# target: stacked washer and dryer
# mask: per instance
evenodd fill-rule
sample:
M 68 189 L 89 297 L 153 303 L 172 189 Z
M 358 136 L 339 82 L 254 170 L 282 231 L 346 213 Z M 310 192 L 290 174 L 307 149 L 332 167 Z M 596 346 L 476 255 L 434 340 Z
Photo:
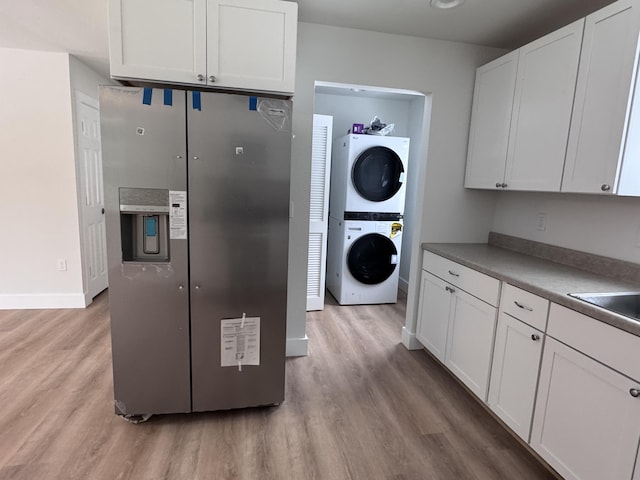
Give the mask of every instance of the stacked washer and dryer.
M 396 303 L 397 298 L 406 184 L 405 178 L 407 170 L 409 150 L 409 138 L 368 135 L 350 134 L 335 141 L 332 160 L 326 281 L 328 289 L 340 305 Z

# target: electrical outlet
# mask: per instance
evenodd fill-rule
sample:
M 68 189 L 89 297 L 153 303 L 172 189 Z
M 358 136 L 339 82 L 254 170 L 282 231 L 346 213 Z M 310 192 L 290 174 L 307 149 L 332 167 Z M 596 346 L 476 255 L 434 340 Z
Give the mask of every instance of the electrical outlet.
M 536 226 L 536 230 L 541 231 L 545 231 L 546 229 L 547 218 L 546 213 L 538 213 L 537 217 Z
M 67 263 L 66 259 L 62 258 L 57 260 L 57 267 L 58 271 L 66 271 L 67 269 Z

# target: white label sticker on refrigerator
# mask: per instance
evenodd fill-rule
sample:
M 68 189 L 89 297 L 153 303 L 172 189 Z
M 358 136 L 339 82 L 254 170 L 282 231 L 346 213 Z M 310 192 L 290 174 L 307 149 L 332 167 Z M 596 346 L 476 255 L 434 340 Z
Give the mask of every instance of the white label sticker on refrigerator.
M 169 221 L 170 225 L 170 239 L 187 239 L 187 196 L 186 191 L 169 191 L 170 213 Z
M 221 367 L 238 367 L 244 365 L 260 365 L 260 317 L 244 317 L 246 318 L 228 319 L 221 320 Z

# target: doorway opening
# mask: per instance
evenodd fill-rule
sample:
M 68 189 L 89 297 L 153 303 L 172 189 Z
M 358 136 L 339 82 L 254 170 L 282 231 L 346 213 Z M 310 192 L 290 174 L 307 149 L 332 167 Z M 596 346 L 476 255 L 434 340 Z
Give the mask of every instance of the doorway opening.
M 402 246 L 399 267 L 399 289 L 406 293 L 408 289 L 408 284 L 414 241 L 419 243 L 421 221 L 420 206 L 423 196 L 418 187 L 425 184 L 418 180 L 424 175 L 427 152 L 431 106 L 431 96 L 418 91 L 401 89 L 316 81 L 314 87 L 314 121 L 317 115 L 321 115 L 324 122 L 330 122 L 331 126 L 328 130 L 332 138 L 325 139 L 329 145 L 349 133 L 355 133 L 354 124 L 369 125 L 376 116 L 384 124 L 394 124 L 393 131 L 388 134 L 394 137 L 406 137 L 410 139 L 408 166 L 405 178 L 406 192 L 403 221 Z M 308 290 L 307 310 L 319 310 L 318 305 L 323 305 L 323 299 L 313 298 L 313 294 Z M 315 268 L 309 268 L 309 276 L 320 270 L 324 273 L 326 266 L 326 251 L 324 257 L 315 259 Z M 323 190 L 317 184 L 314 189 L 313 182 L 319 179 L 312 179 L 311 204 L 314 205 L 314 195 Z M 321 295 L 324 295 L 324 282 L 309 278 L 308 285 L 321 283 Z M 314 225 L 314 238 L 316 242 L 319 237 L 317 233 L 318 225 Z M 328 214 L 328 195 L 324 195 L 325 209 Z M 328 152 L 327 157 L 329 163 L 332 154 Z M 328 220 L 323 220 L 324 224 L 328 225 Z M 317 244 L 314 251 L 318 252 Z M 326 245 L 326 236 L 323 240 Z

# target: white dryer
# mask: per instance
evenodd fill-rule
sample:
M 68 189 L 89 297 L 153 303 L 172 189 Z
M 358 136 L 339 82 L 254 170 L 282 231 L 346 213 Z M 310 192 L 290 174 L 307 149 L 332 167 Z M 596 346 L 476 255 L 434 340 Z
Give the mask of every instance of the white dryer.
M 330 217 L 329 222 L 326 283 L 329 291 L 341 305 L 396 303 L 397 299 L 400 257 L 402 240 L 402 221 L 353 221 L 337 219 Z
M 400 217 L 404 212 L 406 184 L 405 179 L 407 171 L 410 138 L 351 134 L 334 141 L 331 172 L 330 216 L 341 219 L 379 219 L 390 220 Z M 393 218 L 378 216 L 374 218 L 365 214 L 394 214 Z

